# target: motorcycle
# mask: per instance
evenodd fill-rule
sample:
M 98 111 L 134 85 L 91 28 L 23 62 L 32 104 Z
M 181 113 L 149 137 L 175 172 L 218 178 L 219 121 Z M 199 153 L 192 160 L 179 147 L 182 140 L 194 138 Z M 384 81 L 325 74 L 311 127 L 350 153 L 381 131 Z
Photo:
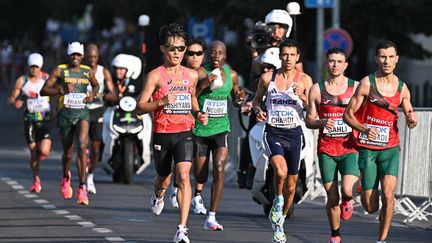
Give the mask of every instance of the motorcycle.
M 104 126 L 103 130 L 104 150 L 102 156 L 102 164 L 106 172 L 112 175 L 112 179 L 114 183 L 132 184 L 134 174 L 140 174 L 150 165 L 151 159 L 151 149 L 150 145 L 151 141 L 152 121 L 151 117 L 148 113 L 141 116 L 136 116 L 133 112 L 137 104 L 136 100 L 129 96 L 125 96 L 120 100 L 119 104 L 113 108 L 108 108 L 104 115 Z

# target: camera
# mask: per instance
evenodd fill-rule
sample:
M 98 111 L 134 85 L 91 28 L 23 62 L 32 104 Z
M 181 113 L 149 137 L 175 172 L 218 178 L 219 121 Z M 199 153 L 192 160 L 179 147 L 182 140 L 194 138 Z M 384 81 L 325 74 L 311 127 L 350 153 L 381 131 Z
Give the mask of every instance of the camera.
M 250 46 L 254 48 L 261 49 L 265 49 L 271 46 L 272 42 L 272 34 L 274 31 L 274 27 L 266 25 L 266 24 L 260 21 L 255 24 L 255 25 L 249 37 L 250 41 Z

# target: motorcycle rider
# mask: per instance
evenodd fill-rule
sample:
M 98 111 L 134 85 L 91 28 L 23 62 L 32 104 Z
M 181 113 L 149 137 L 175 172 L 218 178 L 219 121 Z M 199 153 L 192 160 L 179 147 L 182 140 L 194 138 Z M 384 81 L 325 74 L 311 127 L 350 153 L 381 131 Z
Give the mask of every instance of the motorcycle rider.
M 279 55 L 282 62 L 281 68 L 271 72 L 264 73 L 260 79 L 256 95 L 253 101 L 253 108 L 257 114 L 257 122 L 267 121 L 264 137 L 266 147 L 274 172 L 275 198 L 269 216 L 274 231 L 273 238 L 273 242 L 285 242 L 286 240 L 283 228 L 284 221 L 290 207 L 293 202 L 300 165 L 300 156 L 302 140 L 302 133 L 301 123 L 303 119 L 303 107 L 307 107 L 309 90 L 312 85 L 312 79 L 306 74 L 297 70 L 295 67 L 300 55 L 300 48 L 296 41 L 288 40 L 281 43 L 279 47 L 280 53 Z M 267 94 L 266 104 L 267 112 L 263 111 L 261 107 L 264 94 Z
M 113 174 L 116 173 L 108 162 L 112 154 L 113 143 L 113 139 L 110 135 L 110 121 L 116 105 L 118 104 L 122 97 L 130 96 L 137 100 L 142 88 L 142 80 L 137 79 L 141 72 L 141 62 L 138 57 L 126 54 L 119 54 L 112 59 L 111 65 L 113 69 L 113 77 L 114 89 L 117 95 L 117 96 L 114 102 L 109 102 L 110 106 L 106 110 L 103 118 L 104 124 L 102 133 L 104 145 L 105 143 L 102 159 L 102 164 L 107 171 Z M 150 162 L 151 156 L 150 148 L 151 136 L 151 126 L 152 122 L 149 114 L 146 114 L 139 117 L 143 121 L 145 133 L 143 137 L 147 139 L 142 139 L 143 145 L 143 160 L 146 162 Z

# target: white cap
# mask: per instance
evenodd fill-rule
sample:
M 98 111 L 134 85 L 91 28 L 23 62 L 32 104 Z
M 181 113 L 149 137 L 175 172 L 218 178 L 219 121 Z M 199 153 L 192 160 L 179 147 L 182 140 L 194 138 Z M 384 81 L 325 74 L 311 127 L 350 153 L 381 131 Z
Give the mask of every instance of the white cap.
M 69 44 L 67 49 L 67 53 L 68 55 L 72 55 L 73 53 L 77 53 L 83 55 L 84 55 L 84 48 L 83 44 L 82 44 L 78 42 L 73 42 Z
M 40 68 L 42 67 L 43 63 L 43 59 L 42 55 L 41 55 L 38 53 L 32 53 L 28 58 L 28 65 L 31 66 L 36 66 Z

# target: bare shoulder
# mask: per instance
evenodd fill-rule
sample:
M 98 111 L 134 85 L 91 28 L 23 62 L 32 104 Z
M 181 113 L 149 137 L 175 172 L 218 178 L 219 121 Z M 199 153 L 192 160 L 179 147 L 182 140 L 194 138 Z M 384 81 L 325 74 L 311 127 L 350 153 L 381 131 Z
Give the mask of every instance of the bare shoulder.
M 148 73 L 146 77 L 146 83 L 150 83 L 157 84 L 159 83 L 160 76 L 160 72 L 156 69 L 154 69 Z
M 312 84 L 312 78 L 307 74 L 303 72 L 300 72 L 299 80 L 303 82 L 311 82 Z
M 230 74 L 233 78 L 234 77 L 238 76 L 237 72 L 235 70 L 231 69 L 230 70 Z

